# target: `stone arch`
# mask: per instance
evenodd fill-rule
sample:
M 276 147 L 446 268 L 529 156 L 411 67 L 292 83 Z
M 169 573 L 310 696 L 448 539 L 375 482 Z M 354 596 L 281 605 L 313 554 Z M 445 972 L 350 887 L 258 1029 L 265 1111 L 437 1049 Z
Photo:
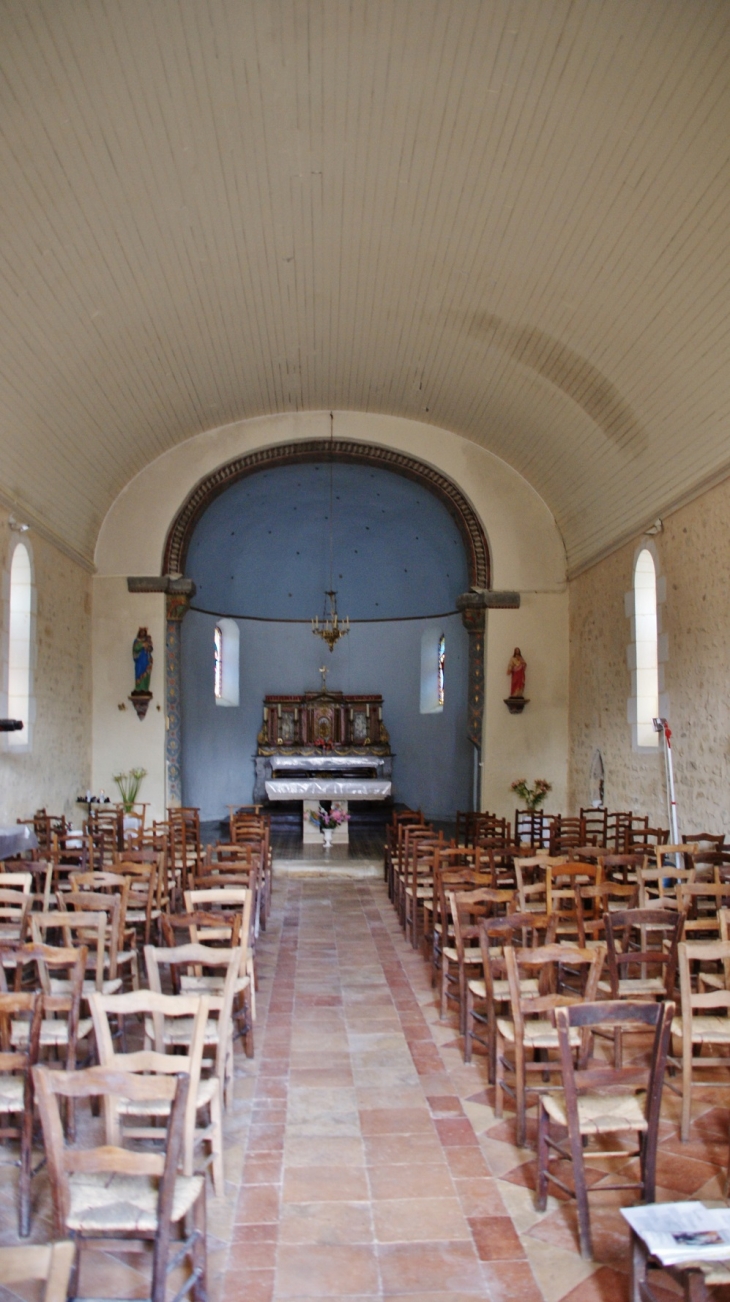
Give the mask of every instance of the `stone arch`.
M 389 470 L 417 482 L 444 504 L 459 528 L 465 548 L 471 586 L 483 589 L 491 588 L 491 569 L 489 547 L 485 531 L 475 510 L 457 485 L 449 478 L 420 460 L 389 448 L 345 440 L 313 439 L 277 445 L 234 458 L 200 480 L 179 510 L 168 532 L 162 560 L 162 575 L 184 574 L 188 547 L 196 524 L 212 500 L 237 481 L 262 469 L 304 462 L 326 461 L 332 456 L 337 462 L 366 464 Z

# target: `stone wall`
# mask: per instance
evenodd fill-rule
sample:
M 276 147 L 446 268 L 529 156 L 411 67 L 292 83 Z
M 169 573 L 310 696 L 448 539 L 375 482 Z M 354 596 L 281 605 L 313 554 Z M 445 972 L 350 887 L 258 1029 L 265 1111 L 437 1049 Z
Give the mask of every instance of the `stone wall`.
M 91 742 L 91 586 L 89 574 L 33 531 L 23 535 L 31 553 L 35 585 L 33 687 L 35 714 L 30 751 L 9 752 L 0 737 L 0 824 L 8 825 L 20 817 L 29 817 L 37 807 L 44 805 L 54 814 L 66 813 L 78 826 L 83 812 L 75 797 L 89 786 Z M 7 604 L 10 558 L 17 535 L 8 528 L 9 513 L 0 510 L 0 571 L 3 577 L 3 659 L 7 657 Z M 6 672 L 2 684 L 1 715 L 7 713 Z
M 675 771 L 680 831 L 730 831 L 730 483 L 729 479 L 665 519 L 663 531 L 653 539 L 658 576 L 666 582 L 666 599 L 661 608 L 661 629 L 667 637 L 667 659 L 663 666 L 667 716 L 673 730 Z M 609 808 L 646 812 L 663 827 L 668 823 L 662 751 L 652 754 L 633 749 L 626 709 L 631 687 L 627 653 L 632 631 L 624 597 L 632 588 L 634 559 L 645 540 L 640 537 L 570 582 L 570 743 L 569 790 L 572 811 L 590 802 L 589 773 L 594 749 L 601 749 L 605 767 L 605 801 Z

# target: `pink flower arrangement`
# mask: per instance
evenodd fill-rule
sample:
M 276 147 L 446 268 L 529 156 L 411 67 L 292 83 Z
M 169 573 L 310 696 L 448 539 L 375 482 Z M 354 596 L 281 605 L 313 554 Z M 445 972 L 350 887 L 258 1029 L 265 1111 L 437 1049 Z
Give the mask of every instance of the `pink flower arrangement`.
M 544 800 L 548 792 L 552 790 L 551 784 L 546 779 L 537 779 L 532 787 L 529 786 L 526 779 L 518 779 L 511 784 L 511 788 L 525 803 L 528 810 L 537 810 Z
M 326 828 L 333 828 L 341 825 L 349 820 L 350 814 L 338 807 L 334 807 L 328 810 L 320 804 L 318 814 L 311 810 L 310 815 L 311 822 L 320 827 L 320 831 Z

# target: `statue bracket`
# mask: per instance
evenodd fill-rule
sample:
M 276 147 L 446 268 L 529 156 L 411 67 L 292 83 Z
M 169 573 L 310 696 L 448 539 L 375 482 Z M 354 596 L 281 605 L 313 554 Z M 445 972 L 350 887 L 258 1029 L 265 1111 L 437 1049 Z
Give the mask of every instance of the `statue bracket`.
M 128 699 L 131 701 L 140 722 L 145 718 L 149 705 L 153 698 L 152 692 L 135 691 L 130 694 Z
M 511 714 L 521 714 L 526 706 L 529 702 L 529 698 L 522 696 L 510 696 L 507 698 L 503 698 L 506 705 Z

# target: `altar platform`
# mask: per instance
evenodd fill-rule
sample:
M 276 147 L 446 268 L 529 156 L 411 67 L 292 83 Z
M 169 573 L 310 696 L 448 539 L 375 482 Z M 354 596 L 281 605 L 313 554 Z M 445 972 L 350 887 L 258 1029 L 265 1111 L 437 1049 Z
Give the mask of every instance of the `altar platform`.
M 316 844 L 304 843 L 297 825 L 274 817 L 272 824 L 272 846 L 274 858 L 274 873 L 294 877 L 308 877 L 331 876 L 344 879 L 369 878 L 381 879 L 383 872 L 383 848 L 385 837 L 386 815 L 379 810 L 362 820 L 356 816 L 351 822 L 349 843 L 332 846 L 330 852 L 325 852 L 320 838 Z

